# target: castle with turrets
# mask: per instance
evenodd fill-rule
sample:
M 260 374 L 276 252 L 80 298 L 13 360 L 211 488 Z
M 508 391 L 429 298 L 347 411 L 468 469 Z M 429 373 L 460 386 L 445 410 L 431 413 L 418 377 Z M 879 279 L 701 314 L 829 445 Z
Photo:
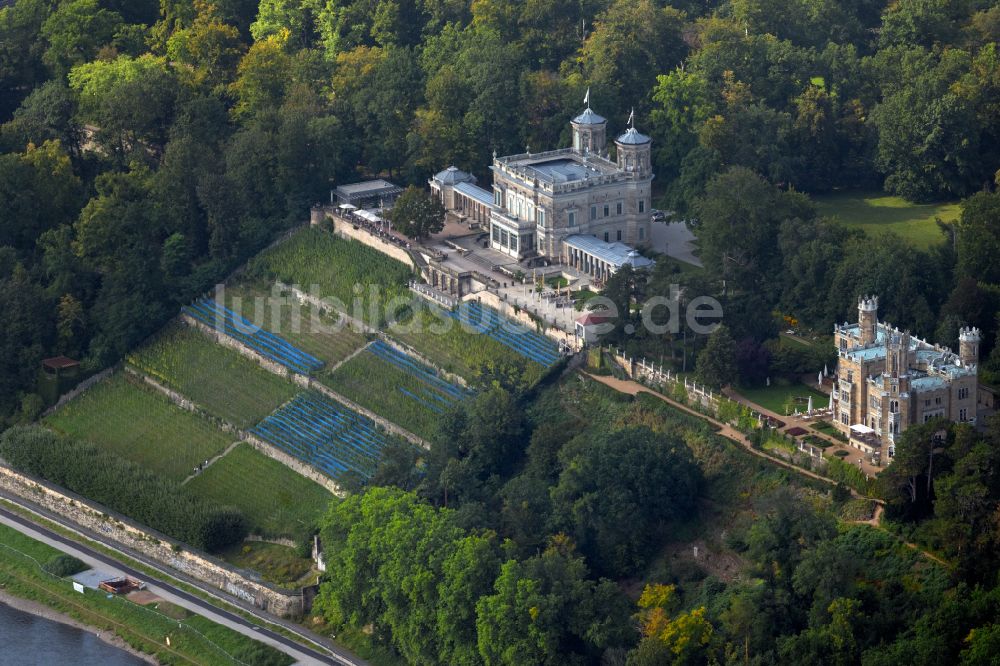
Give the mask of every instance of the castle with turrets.
M 622 133 L 614 140 L 614 160 L 609 154 L 607 142 L 607 120 L 588 106 L 571 121 L 572 146 L 538 153 L 529 152 L 493 158 L 490 168 L 494 179 L 490 191 L 477 186 L 472 175 L 451 167 L 435 175 L 428 184 L 447 209 L 489 231 L 489 247 L 517 261 L 541 258 L 571 266 L 603 281 L 626 263 L 638 268 L 652 263 L 635 252 L 634 246 L 650 241 L 652 172 L 650 138 L 635 129 L 633 113 Z
M 885 447 L 891 457 L 895 441 L 907 427 L 940 417 L 957 422 L 975 423 L 980 334 L 978 328 L 964 327 L 959 331 L 959 353 L 955 354 L 951 349 L 922 340 L 889 324 L 878 321 L 878 298 L 873 296 L 859 298 L 857 323 L 834 325 L 834 335 L 838 356 L 838 363 L 831 401 L 835 426 L 850 438 L 851 443 L 872 455 Z

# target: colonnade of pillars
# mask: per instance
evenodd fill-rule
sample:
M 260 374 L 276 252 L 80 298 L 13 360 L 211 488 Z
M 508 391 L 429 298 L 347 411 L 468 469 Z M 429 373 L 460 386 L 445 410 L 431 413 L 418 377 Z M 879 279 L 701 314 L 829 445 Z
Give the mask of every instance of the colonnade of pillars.
M 602 281 L 610 277 L 613 271 L 612 266 L 608 263 L 576 248 L 568 247 L 569 259 L 569 265 Z
M 456 277 L 447 274 L 441 271 L 430 268 L 430 282 L 432 286 L 440 290 L 457 296 L 461 296 L 460 280 Z

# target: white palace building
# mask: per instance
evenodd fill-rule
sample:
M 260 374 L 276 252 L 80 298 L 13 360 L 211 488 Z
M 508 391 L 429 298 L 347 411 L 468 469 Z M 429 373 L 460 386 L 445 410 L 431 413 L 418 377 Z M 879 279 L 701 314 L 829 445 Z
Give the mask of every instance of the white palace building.
M 493 175 L 492 191 L 477 186 L 475 177 L 452 166 L 434 176 L 429 182 L 432 191 L 448 210 L 488 230 L 490 247 L 518 261 L 539 257 L 571 266 L 603 281 L 626 263 L 640 269 L 653 263 L 634 250 L 634 246 L 650 240 L 651 149 L 649 137 L 638 132 L 630 118 L 629 126 L 615 141 L 615 161 L 609 158 L 606 136 L 607 120 L 588 107 L 571 121 L 573 146 L 539 153 L 527 153 L 494 158 L 490 169 Z

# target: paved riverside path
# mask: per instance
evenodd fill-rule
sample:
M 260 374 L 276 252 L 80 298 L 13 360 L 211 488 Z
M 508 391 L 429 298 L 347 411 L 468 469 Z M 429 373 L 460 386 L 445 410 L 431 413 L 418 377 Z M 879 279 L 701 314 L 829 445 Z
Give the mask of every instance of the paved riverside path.
M 0 507 L 0 522 L 30 537 L 77 558 L 93 568 L 120 576 L 131 576 L 147 582 L 147 589 L 163 599 L 244 635 L 269 645 L 291 656 L 301 665 L 331 664 L 335 666 L 367 666 L 367 662 L 331 645 L 323 644 L 322 648 L 334 654 L 311 648 L 249 621 L 241 616 L 212 604 L 171 584 L 135 570 L 111 557 Z M 226 598 L 226 603 L 237 606 L 260 617 L 265 622 L 281 625 L 302 635 L 304 629 L 274 616 L 263 617 L 261 610 L 245 607 Z M 206 591 L 204 587 L 174 572 L 167 572 L 154 562 L 127 551 L 128 556 L 169 576 L 181 579 Z M 34 506 L 29 510 L 43 515 L 47 519 L 79 532 L 82 528 Z M 87 533 L 86 537 L 119 551 L 117 544 Z M 25 505 L 21 499 L 0 492 L 0 497 L 18 505 Z

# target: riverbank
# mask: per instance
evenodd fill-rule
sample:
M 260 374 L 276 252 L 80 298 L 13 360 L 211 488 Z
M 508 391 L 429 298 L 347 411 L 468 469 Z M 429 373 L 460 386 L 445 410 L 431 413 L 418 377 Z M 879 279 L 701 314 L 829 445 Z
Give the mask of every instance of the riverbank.
M 150 664 L 160 664 L 153 656 L 139 651 L 130 646 L 121 638 L 112 632 L 98 630 L 54 609 L 39 602 L 16 596 L 7 591 L 4 587 L 0 586 L 0 603 L 15 609 L 44 619 L 73 627 L 94 635 L 103 642 L 113 647 L 126 652 Z

